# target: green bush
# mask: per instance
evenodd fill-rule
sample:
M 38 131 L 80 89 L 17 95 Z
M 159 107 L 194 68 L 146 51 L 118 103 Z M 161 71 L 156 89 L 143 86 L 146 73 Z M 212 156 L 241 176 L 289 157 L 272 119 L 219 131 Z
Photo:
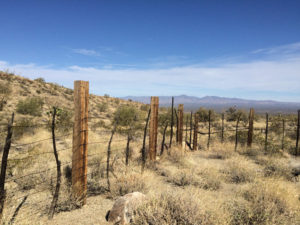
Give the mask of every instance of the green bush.
M 104 102 L 103 103 L 97 104 L 96 108 L 97 107 L 99 111 L 100 112 L 106 112 L 108 108 L 108 104 Z
M 13 134 L 15 138 L 19 138 L 25 134 L 34 134 L 35 129 L 34 124 L 32 121 L 32 119 L 27 118 L 23 118 L 17 121 L 16 120 L 15 127 L 13 129 Z
M 23 102 L 23 100 L 20 100 L 17 105 L 17 112 L 25 115 L 40 116 L 41 116 L 42 112 L 42 107 L 44 103 L 44 101 L 39 97 L 28 97 L 30 98 L 26 98 Z
M 45 83 L 45 79 L 41 77 L 37 78 L 33 80 L 36 81 L 40 83 Z
M 57 108 L 57 112 L 56 121 L 55 125 L 57 130 L 62 133 L 63 133 L 67 132 L 71 130 L 73 126 L 73 122 L 72 117 L 73 119 L 73 113 L 69 109 L 63 108 Z M 53 109 L 49 112 L 47 112 L 47 113 L 49 117 L 49 122 L 51 128 L 52 121 Z

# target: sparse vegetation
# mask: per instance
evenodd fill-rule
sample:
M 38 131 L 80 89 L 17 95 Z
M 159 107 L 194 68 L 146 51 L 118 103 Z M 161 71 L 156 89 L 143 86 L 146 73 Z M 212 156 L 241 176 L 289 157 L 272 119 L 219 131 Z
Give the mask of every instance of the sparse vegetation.
M 42 112 L 42 107 L 44 103 L 44 102 L 41 98 L 37 97 L 30 97 L 24 100 L 20 100 L 17 105 L 17 112 L 25 115 L 40 116 L 41 116 Z

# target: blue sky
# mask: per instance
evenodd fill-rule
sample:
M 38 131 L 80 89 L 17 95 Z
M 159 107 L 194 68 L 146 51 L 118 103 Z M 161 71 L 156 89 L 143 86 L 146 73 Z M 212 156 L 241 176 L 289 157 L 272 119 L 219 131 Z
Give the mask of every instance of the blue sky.
M 92 92 L 101 95 L 107 93 L 113 96 L 142 95 L 175 95 L 184 94 L 198 96 L 213 95 L 254 99 L 268 99 L 288 101 L 300 101 L 300 1 L 255 0 L 243 1 L 188 1 L 158 1 L 154 0 L 144 1 L 90 1 L 60 0 L 42 1 L 0 0 L 0 70 L 8 70 L 30 78 L 44 77 L 48 81 L 71 87 L 76 79 L 89 80 Z

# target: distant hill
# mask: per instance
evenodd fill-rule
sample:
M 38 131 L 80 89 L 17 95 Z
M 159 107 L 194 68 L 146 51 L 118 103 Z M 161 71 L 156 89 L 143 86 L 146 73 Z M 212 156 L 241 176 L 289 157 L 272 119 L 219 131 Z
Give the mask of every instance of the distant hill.
M 248 109 L 252 107 L 259 113 L 267 112 L 276 113 L 296 113 L 299 108 L 300 110 L 300 103 L 292 102 L 283 102 L 268 100 L 249 100 L 237 98 L 229 98 L 214 96 L 206 96 L 201 98 L 197 97 L 184 95 L 174 96 L 175 100 L 175 105 L 184 104 L 185 110 L 194 110 L 200 107 L 204 107 L 213 109 L 219 112 L 230 107 L 235 106 L 242 109 Z M 121 98 L 126 100 L 130 99 L 139 102 L 149 104 L 150 102 L 150 96 L 127 96 Z M 159 99 L 160 106 L 164 106 L 166 107 L 171 106 L 171 96 L 160 96 Z

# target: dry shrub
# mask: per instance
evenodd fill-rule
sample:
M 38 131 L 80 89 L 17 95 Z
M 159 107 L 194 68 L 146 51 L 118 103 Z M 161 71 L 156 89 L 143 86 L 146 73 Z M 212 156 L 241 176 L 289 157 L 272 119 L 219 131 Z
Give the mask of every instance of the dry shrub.
M 291 181 L 293 180 L 292 169 L 289 165 L 287 161 L 285 159 L 281 158 L 265 157 L 267 158 L 258 158 L 256 162 L 264 167 L 263 170 L 264 176 L 267 177 L 281 177 Z
M 217 176 L 216 175 L 215 171 L 213 171 L 203 170 L 199 172 L 195 172 L 194 170 L 188 169 L 180 169 L 182 170 L 177 170 L 174 172 L 165 172 L 167 177 L 167 181 L 174 184 L 174 185 L 182 187 L 190 185 L 201 188 L 207 190 L 217 190 L 221 187 L 221 183 Z
M 192 225 L 203 224 L 201 225 L 210 224 L 217 224 L 217 218 L 212 211 L 208 210 L 202 203 L 199 196 L 193 196 L 192 194 L 184 192 L 165 192 L 158 196 L 154 197 L 148 200 L 146 204 L 141 207 L 137 210 L 132 224 L 140 225 L 141 224 L 149 224 L 170 225 L 168 224 Z
M 110 197 L 113 197 L 122 196 L 128 193 L 134 192 L 138 192 L 147 193 L 149 189 L 148 185 L 147 180 L 150 179 L 149 175 L 145 174 L 141 174 L 130 172 L 128 174 L 124 174 L 116 178 L 111 185 L 111 188 Z
M 235 157 L 226 161 L 226 166 L 223 172 L 226 174 L 226 178 L 228 182 L 233 183 L 239 183 L 252 182 L 256 176 L 257 171 L 255 169 L 253 164 L 248 160 L 242 157 Z
M 280 181 L 276 180 L 270 180 L 262 182 L 256 182 L 251 185 L 246 187 L 246 190 L 243 191 L 243 196 L 249 203 L 248 213 L 248 217 L 245 222 L 241 220 L 239 224 L 296 224 L 297 215 L 299 216 L 299 193 L 294 186 L 289 185 L 285 182 Z

